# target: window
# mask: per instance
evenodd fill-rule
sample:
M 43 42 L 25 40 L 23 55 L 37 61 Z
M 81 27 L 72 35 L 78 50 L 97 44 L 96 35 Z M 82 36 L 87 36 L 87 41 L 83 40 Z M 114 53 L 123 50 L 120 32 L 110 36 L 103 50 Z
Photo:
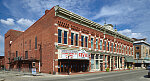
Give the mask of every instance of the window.
M 103 50 L 106 50 L 106 40 L 105 43 L 105 49 Z
M 91 69 L 94 69 L 94 54 L 91 54 Z
M 120 53 L 122 53 L 122 46 L 120 46 Z
M 100 55 L 100 59 L 103 59 L 103 55 Z
M 113 43 L 111 43 L 111 50 L 113 53 Z
M 139 52 L 136 52 L 136 59 L 139 59 Z
M 76 34 L 76 38 L 75 43 L 76 41 L 76 46 L 78 46 L 78 34 Z
M 136 47 L 136 50 L 140 49 L 138 48 L 140 47 Z
M 85 37 L 85 47 L 89 46 L 88 45 L 88 37 Z
M 93 46 L 93 38 L 91 38 L 91 48 L 94 49 Z
M 115 66 L 117 69 L 117 56 L 115 56 Z
M 100 40 L 100 50 L 102 50 L 102 40 Z
M 120 63 L 122 69 L 122 57 L 120 57 Z
M 119 52 L 119 43 L 118 45 L 118 54 Z
M 98 49 L 98 39 L 96 39 L 96 49 Z
M 125 51 L 125 45 L 123 48 L 123 54 Z
M 84 37 L 85 36 L 81 35 L 81 46 L 84 47 Z
M 58 43 L 61 43 L 62 41 L 62 30 L 58 29 Z
M 31 50 L 31 40 L 29 40 L 29 50 Z
M 110 44 L 109 46 L 110 43 L 108 41 L 108 50 L 109 52 L 109 48 Z
M 37 35 L 35 38 L 35 49 L 37 49 Z
M 105 68 L 107 68 L 107 56 L 105 54 Z
M 25 51 L 25 59 L 28 59 L 28 51 Z
M 67 31 L 64 31 L 64 44 L 67 44 Z
M 18 51 L 16 51 L 16 57 L 18 57 Z
M 129 46 L 128 48 L 128 55 L 129 53 Z
M 74 45 L 74 33 L 71 33 L 71 45 Z
M 117 48 L 116 47 L 117 45 L 115 43 L 115 52 L 117 52 Z

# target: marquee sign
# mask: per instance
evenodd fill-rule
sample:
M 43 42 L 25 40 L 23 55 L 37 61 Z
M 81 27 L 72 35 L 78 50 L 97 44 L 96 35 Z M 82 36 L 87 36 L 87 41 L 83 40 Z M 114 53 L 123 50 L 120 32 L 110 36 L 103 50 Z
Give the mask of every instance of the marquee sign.
M 68 59 L 69 56 L 69 59 L 89 59 L 89 56 L 88 52 L 87 52 L 84 50 L 79 50 L 81 51 L 75 50 L 58 50 L 58 59 Z

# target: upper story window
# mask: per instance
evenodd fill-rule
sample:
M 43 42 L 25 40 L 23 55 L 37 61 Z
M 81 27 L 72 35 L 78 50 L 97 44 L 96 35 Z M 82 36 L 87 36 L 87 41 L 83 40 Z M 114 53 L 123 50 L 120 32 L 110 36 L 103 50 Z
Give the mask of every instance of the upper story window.
M 115 52 L 117 52 L 117 45 L 115 43 Z
M 25 51 L 25 59 L 28 59 L 28 51 Z
M 16 51 L 16 57 L 18 57 L 18 51 Z
M 129 46 L 128 48 L 128 55 L 129 53 Z
M 58 29 L 58 43 L 62 43 L 62 30 Z
M 75 37 L 76 37 L 75 43 L 76 41 L 76 44 L 74 45 L 78 46 L 78 35 L 77 33 Z
M 85 36 L 81 35 L 81 46 L 84 47 L 84 37 Z
M 71 33 L 71 45 L 74 45 L 74 33 Z
M 85 40 L 85 47 L 88 47 L 88 37 L 86 35 Z
M 102 40 L 100 40 L 100 50 L 102 50 Z
M 136 50 L 140 49 L 138 48 L 140 47 L 136 47 Z
M 91 38 L 91 48 L 94 49 L 93 42 L 93 38 Z
M 111 50 L 113 53 L 113 43 L 111 43 Z
M 119 52 L 119 43 L 118 45 L 118 54 Z
M 106 50 L 106 41 L 104 42 L 105 46 L 104 50 Z
M 125 47 L 124 45 L 123 52 L 125 55 Z
M 98 39 L 96 39 L 96 49 L 98 49 Z
M 130 48 L 130 53 L 132 56 L 132 48 Z
M 122 53 L 122 44 L 120 47 L 120 53 Z
M 35 38 L 35 49 L 37 49 L 37 35 Z
M 108 41 L 108 51 L 110 51 L 110 44 L 109 46 L 110 43 Z
M 31 50 L 31 40 L 29 40 L 29 50 Z
M 64 44 L 67 44 L 67 31 L 64 31 Z

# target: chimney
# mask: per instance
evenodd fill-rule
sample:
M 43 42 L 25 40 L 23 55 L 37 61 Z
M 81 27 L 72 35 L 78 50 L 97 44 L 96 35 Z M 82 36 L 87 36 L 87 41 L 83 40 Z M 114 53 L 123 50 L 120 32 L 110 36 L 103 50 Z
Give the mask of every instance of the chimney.
M 45 10 L 45 14 L 47 14 L 49 11 L 50 10 Z

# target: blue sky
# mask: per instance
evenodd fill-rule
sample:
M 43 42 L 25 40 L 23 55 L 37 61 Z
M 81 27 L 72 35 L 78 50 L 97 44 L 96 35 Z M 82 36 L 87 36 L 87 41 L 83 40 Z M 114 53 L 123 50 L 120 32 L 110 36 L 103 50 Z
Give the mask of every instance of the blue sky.
M 26 30 L 26 29 L 41 17 L 44 13 L 46 9 L 50 9 L 54 6 L 57 5 L 84 17 L 103 25 L 105 18 L 107 23 L 115 25 L 116 23 L 116 27 L 118 31 L 118 32 L 131 38 L 142 38 L 146 37 L 147 38 L 147 42 L 150 42 L 150 37 L 149 39 L 150 33 L 150 8 L 149 3 L 150 5 L 150 0 L 0 0 L 0 47 L 0 55 L 4 55 L 4 34 L 10 29 L 14 29 L 22 31 Z

